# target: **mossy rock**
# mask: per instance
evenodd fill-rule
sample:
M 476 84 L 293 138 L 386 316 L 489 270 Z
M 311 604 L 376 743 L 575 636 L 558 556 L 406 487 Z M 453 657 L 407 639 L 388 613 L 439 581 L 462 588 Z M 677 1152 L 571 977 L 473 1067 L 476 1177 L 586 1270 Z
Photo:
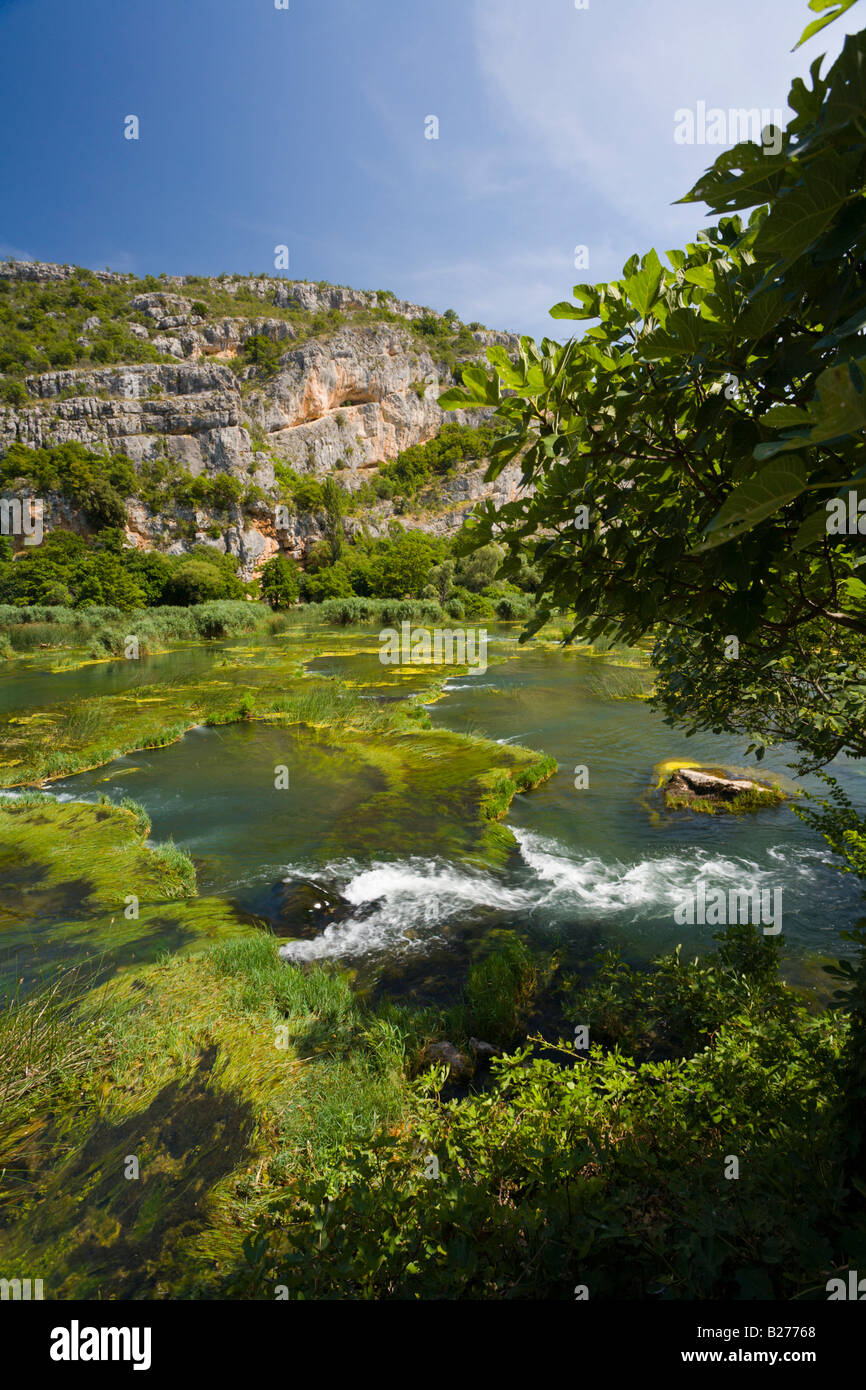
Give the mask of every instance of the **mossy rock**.
M 750 778 L 734 777 L 719 769 L 711 770 L 682 766 L 674 769 L 663 789 L 664 804 L 668 810 L 685 809 L 704 814 L 716 814 L 720 812 L 739 814 L 777 806 L 786 801 L 786 794 L 777 785 L 768 785 Z

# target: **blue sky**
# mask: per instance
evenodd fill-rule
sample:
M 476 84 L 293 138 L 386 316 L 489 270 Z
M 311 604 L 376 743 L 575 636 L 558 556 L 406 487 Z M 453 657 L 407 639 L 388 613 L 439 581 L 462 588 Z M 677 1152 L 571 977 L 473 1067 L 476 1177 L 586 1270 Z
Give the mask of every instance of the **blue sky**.
M 793 55 L 791 49 L 810 15 L 802 0 L 590 0 L 586 11 L 565 0 L 291 0 L 286 11 L 265 0 L 0 0 L 1 254 L 149 273 L 273 272 L 275 245 L 289 246 L 291 278 L 321 279 L 394 293 L 504 329 L 562 336 L 546 311 L 579 281 L 615 276 L 631 252 L 682 245 L 706 220 L 700 207 L 672 207 L 719 149 L 674 144 L 674 111 L 697 106 L 786 108 L 790 80 L 823 51 L 834 57 L 844 36 L 844 19 Z M 139 116 L 140 140 L 124 139 L 124 118 Z M 589 248 L 589 269 L 573 268 L 578 244 Z M 425 139 L 425 118 L 438 117 L 439 140 Z M 858 5 L 846 18 L 852 31 L 862 24 Z

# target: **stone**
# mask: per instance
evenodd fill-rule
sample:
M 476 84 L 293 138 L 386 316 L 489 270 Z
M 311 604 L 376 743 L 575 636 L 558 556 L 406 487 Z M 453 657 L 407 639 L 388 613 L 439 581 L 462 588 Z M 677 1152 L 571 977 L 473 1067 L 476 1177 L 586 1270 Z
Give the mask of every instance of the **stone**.
M 292 518 L 288 529 L 275 530 L 274 508 L 281 495 L 274 471 L 275 461 L 320 479 L 335 474 L 348 489 L 359 488 L 377 465 L 413 445 L 432 439 L 446 421 L 478 426 L 490 416 L 488 408 L 443 413 L 436 398 L 452 379 L 408 326 L 430 310 L 411 303 L 345 287 L 271 277 L 220 281 L 220 289 L 233 296 L 243 287 L 242 312 L 201 320 L 191 312 L 201 288 L 178 277 L 164 277 L 165 290 L 132 295 L 131 306 L 140 322 L 128 322 L 129 333 L 176 360 L 169 362 L 85 367 L 34 374 L 25 379 L 31 403 L 0 410 L 0 452 L 16 441 L 32 448 L 75 441 L 98 452 L 125 452 L 137 463 L 167 455 L 195 476 L 223 472 L 264 491 L 266 503 L 247 506 L 227 542 L 241 560 L 240 578 L 250 581 L 270 556 L 281 552 L 302 562 L 324 535 L 322 518 L 312 513 Z M 491 498 L 497 505 L 514 500 L 521 488 L 520 463 L 511 463 L 492 484 L 485 481 L 485 466 L 474 466 L 435 483 L 435 508 L 416 516 L 400 511 L 401 523 L 441 537 L 454 534 L 480 499 Z M 127 535 L 139 548 L 169 548 L 182 554 L 197 543 L 195 536 L 178 537 L 180 523 L 193 522 L 202 532 L 215 523 L 226 533 L 225 516 L 178 507 L 169 515 L 155 515 L 138 499 L 128 499 Z M 385 302 L 394 321 L 344 325 L 326 337 L 297 343 L 298 325 L 273 316 L 273 307 L 294 303 L 311 312 L 373 308 Z M 265 381 L 250 369 L 238 375 L 228 364 L 254 334 L 266 334 L 284 350 L 278 373 Z M 0 278 L 58 283 L 75 277 L 77 268 L 32 262 L 0 263 Z M 345 522 L 349 535 L 367 525 L 371 536 L 385 536 L 402 499 L 383 499 Z M 46 496 L 45 525 L 87 529 L 61 496 Z M 515 335 L 476 330 L 479 361 L 492 341 L 517 350 Z M 112 272 L 93 272 L 100 282 L 122 285 L 132 277 Z M 261 314 L 250 303 L 250 293 L 261 302 Z
M 772 789 L 752 780 L 739 778 L 729 778 L 695 769 L 686 767 L 675 770 L 666 785 L 665 791 L 674 795 L 698 797 L 710 797 L 732 801 L 745 792 L 756 792 L 772 795 Z
M 472 1062 L 452 1044 L 448 1041 L 427 1044 L 420 1058 L 421 1067 L 447 1065 L 449 1070 L 449 1081 L 457 1083 L 467 1081 L 472 1077 L 474 1070 Z

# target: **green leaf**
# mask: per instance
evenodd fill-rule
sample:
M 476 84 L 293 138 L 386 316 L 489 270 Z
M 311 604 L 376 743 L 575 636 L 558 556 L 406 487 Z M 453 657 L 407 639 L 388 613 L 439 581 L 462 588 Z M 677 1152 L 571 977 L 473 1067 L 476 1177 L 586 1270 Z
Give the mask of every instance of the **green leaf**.
M 805 468 L 797 459 L 789 462 L 769 464 L 757 477 L 745 481 L 734 488 L 719 511 L 704 530 L 706 539 L 689 553 L 695 553 L 718 546 L 750 530 L 798 496 L 806 487 L 807 477 Z
M 664 273 L 660 260 L 654 248 L 644 257 L 639 271 L 625 279 L 624 284 L 628 297 L 642 319 L 646 319 L 652 306 L 658 297 Z
M 772 429 L 784 428 L 809 423 L 810 418 L 808 410 L 792 405 L 779 404 L 774 406 L 760 418 L 762 424 Z
M 827 507 L 823 506 L 804 520 L 797 533 L 793 543 L 792 550 L 798 552 L 812 545 L 820 543 L 827 537 Z
M 806 27 L 797 43 L 792 51 L 795 51 L 812 36 L 837 19 L 855 4 L 857 0 L 810 0 L 809 7 L 815 13 L 820 13 L 833 7 L 833 12 L 813 21 Z
M 549 309 L 549 316 L 555 319 L 575 319 L 580 320 L 597 316 L 595 314 L 589 313 L 584 309 L 578 307 L 566 301 L 561 301 Z
M 866 428 L 866 395 L 862 388 L 866 358 L 858 361 L 826 369 L 818 378 L 816 398 L 808 405 L 806 423 L 812 423 L 812 430 L 776 441 L 759 445 L 753 453 L 756 458 L 765 459 L 783 452 L 793 451 L 861 432 Z M 766 417 L 768 423 L 774 423 Z
M 866 599 L 866 583 L 855 577 L 850 577 L 842 581 L 841 587 L 847 592 L 848 599 L 859 605 Z
M 715 289 L 715 275 L 711 264 L 704 264 L 685 271 L 683 279 L 688 282 L 708 291 Z
M 696 183 L 687 195 L 678 201 L 682 203 L 702 201 L 717 211 L 731 212 L 766 202 L 774 196 L 783 175 L 790 163 L 787 154 L 768 155 L 761 144 L 745 141 L 722 153 Z
M 675 310 L 668 315 L 664 328 L 656 329 L 643 340 L 642 346 L 644 355 L 651 360 L 657 360 L 668 355 L 690 357 L 707 348 L 721 336 L 720 331 L 693 309 L 683 307 Z
M 843 160 L 837 155 L 827 151 L 820 162 L 809 168 L 802 182 L 792 190 L 781 195 L 758 231 L 754 248 L 756 256 L 781 260 L 784 265 L 789 265 L 807 250 L 832 222 L 848 197 L 849 176 Z
M 784 294 L 778 289 L 757 294 L 754 299 L 747 304 L 737 321 L 736 327 L 739 334 L 747 341 L 756 341 L 763 337 L 790 309 L 790 305 L 786 302 Z
M 460 387 L 452 387 L 438 396 L 438 403 L 441 409 L 447 411 L 478 403 L 478 397 Z
M 516 388 L 524 384 L 525 374 L 510 361 L 504 346 L 498 345 L 487 348 L 487 358 L 496 371 L 499 378 L 506 386 Z

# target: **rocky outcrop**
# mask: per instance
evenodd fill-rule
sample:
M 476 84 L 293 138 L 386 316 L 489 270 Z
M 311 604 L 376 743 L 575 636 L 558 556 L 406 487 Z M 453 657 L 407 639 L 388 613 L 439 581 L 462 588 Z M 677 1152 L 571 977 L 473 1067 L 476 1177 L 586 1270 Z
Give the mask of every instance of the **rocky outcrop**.
M 746 802 L 750 805 L 760 805 L 763 798 L 768 805 L 775 804 L 783 797 L 778 789 L 750 779 L 726 776 L 721 773 L 704 771 L 688 767 L 675 769 L 665 785 L 664 796 L 666 804 L 672 808 L 691 805 L 695 809 L 709 809 L 713 807 L 728 807 L 734 810 L 738 803 Z
M 437 398 L 453 379 L 409 323 L 433 311 L 380 293 L 266 277 L 206 282 L 223 295 L 235 296 L 242 314 L 204 317 L 199 297 L 203 281 L 187 277 L 164 277 L 161 289 L 131 294 L 128 331 L 161 353 L 166 361 L 46 371 L 24 379 L 31 403 L 0 408 L 0 453 L 14 441 L 33 448 L 73 441 L 102 452 L 124 452 L 137 463 L 167 458 L 192 475 L 227 473 L 264 493 L 268 500 L 215 515 L 206 509 L 155 516 L 141 501 L 129 501 L 128 538 L 135 544 L 181 551 L 205 540 L 239 555 L 246 579 L 279 547 L 301 559 L 321 535 L 319 518 L 304 515 L 278 534 L 272 519 L 280 491 L 274 468 L 283 464 L 321 479 L 337 470 L 344 486 L 356 487 L 379 463 L 435 436 L 446 419 L 477 425 L 489 412 L 482 410 L 442 413 Z M 509 468 L 492 486 L 483 482 L 483 468 L 474 468 L 438 484 L 436 504 L 403 521 L 439 535 L 454 532 L 481 497 L 511 500 L 519 483 L 518 470 Z M 264 380 L 252 368 L 229 365 L 254 333 L 271 339 L 282 351 L 277 371 Z M 273 314 L 294 304 L 307 315 L 335 310 L 363 315 L 321 338 L 304 338 L 304 323 Z M 76 267 L 14 261 L 0 266 L 0 278 L 58 283 L 80 274 Z M 74 524 L 68 505 L 61 498 L 46 498 L 46 526 Z M 513 335 L 475 330 L 479 359 L 491 341 L 517 347 Z M 372 530 L 386 529 L 396 507 L 385 501 L 368 517 Z M 130 277 L 107 271 L 91 273 L 105 284 L 136 284 Z M 99 330 L 99 315 L 86 318 L 80 339 Z M 392 317 L 366 322 L 363 313 L 384 306 Z

